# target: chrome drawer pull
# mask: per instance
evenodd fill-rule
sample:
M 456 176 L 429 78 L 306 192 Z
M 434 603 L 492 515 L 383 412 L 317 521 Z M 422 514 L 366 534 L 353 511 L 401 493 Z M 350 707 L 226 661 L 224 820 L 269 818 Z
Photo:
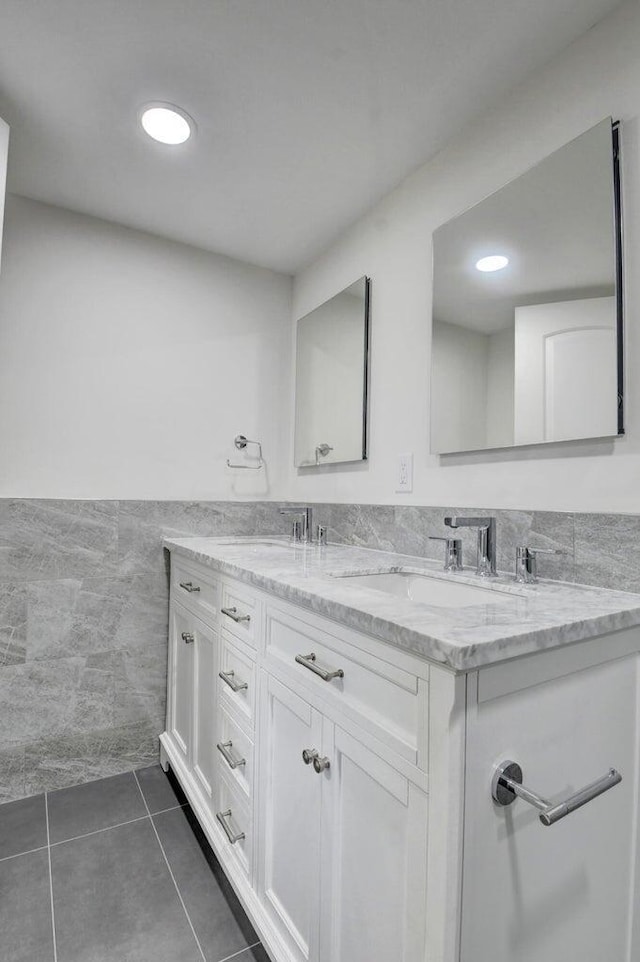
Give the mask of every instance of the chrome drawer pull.
M 235 673 L 232 669 L 226 672 L 222 671 L 219 672 L 219 677 L 231 688 L 233 692 L 237 692 L 248 689 L 248 683 L 239 683 L 235 681 Z
M 231 769 L 235 769 L 240 766 L 244 766 L 247 761 L 243 758 L 235 758 L 229 750 L 232 746 L 232 742 L 231 740 L 224 743 L 217 743 L 217 749 L 221 754 Z
M 241 840 L 245 839 L 245 833 L 241 832 L 234 834 L 229 827 L 226 821 L 232 814 L 232 810 L 226 810 L 228 811 L 216 813 L 216 818 L 222 827 L 229 841 L 232 845 Z
M 233 607 L 225 608 L 221 608 L 222 613 L 237 623 L 248 622 L 251 620 L 251 616 L 247 614 L 242 615 L 237 613 L 237 608 Z
M 622 781 L 622 775 L 612 767 L 607 774 L 575 793 L 555 804 L 549 802 L 523 786 L 523 773 L 520 765 L 512 761 L 506 760 L 496 767 L 492 783 L 492 798 L 499 806 L 509 806 L 518 796 L 539 810 L 541 823 L 547 827 L 552 825 L 618 784 Z
M 319 754 L 317 750 L 311 749 L 304 749 L 302 752 L 302 758 L 306 766 L 310 764 L 317 758 Z
M 315 772 L 319 774 L 326 770 L 330 769 L 330 759 L 326 757 L 315 757 L 313 760 L 313 765 Z
M 340 669 L 332 671 L 323 668 L 316 664 L 316 656 L 313 652 L 307 655 L 301 655 L 299 654 L 295 656 L 295 662 L 305 667 L 321 678 L 323 681 L 328 682 L 336 678 L 344 678 L 344 671 Z
M 195 585 L 191 582 L 180 582 L 179 585 L 181 588 L 190 593 L 195 592 L 200 592 L 200 587 Z
M 183 641 L 187 644 L 193 643 L 194 641 L 194 636 L 192 633 L 186 632 L 182 632 L 181 635 Z

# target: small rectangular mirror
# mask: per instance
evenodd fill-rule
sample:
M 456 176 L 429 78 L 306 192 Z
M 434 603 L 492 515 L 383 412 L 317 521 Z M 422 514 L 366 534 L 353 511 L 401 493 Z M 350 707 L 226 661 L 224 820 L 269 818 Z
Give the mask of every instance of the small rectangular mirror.
M 367 410 L 370 279 L 363 277 L 297 321 L 295 440 L 294 465 L 302 467 L 367 460 Z
M 431 453 L 449 453 L 623 434 L 622 337 L 622 240 L 621 235 L 618 125 L 607 118 L 474 207 L 434 232 L 434 269 L 431 405 Z

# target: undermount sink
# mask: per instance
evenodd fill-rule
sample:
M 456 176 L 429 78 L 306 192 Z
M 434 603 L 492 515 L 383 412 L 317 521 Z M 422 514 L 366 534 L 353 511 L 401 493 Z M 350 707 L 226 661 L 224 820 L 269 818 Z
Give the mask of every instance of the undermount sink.
M 481 604 L 500 604 L 514 600 L 514 594 L 492 587 L 482 587 L 414 572 L 397 571 L 359 575 L 334 575 L 352 584 L 374 589 L 401 598 L 424 603 L 438 607 L 464 607 Z

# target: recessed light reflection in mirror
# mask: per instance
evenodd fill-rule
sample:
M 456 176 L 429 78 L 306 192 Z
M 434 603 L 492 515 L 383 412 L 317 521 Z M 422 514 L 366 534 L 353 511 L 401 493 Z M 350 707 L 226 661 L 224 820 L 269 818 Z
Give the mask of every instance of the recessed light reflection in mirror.
M 478 271 L 486 273 L 499 271 L 507 267 L 509 263 L 509 259 L 503 255 L 491 255 L 480 258 L 476 263 L 475 266 Z

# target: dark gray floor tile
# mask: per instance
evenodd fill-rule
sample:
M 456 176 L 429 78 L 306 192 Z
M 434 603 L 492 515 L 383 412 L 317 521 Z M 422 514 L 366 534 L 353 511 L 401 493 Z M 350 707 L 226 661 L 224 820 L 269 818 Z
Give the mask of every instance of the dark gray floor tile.
M 58 962 L 203 962 L 149 819 L 145 819 L 125 826 L 67 842 L 51 849 Z
M 47 845 L 46 811 L 44 795 L 38 795 L 17 801 L 4 804 L 0 806 L 0 859 L 27 852 Z
M 43 850 L 12 858 L 0 863 L 0 956 L 3 962 L 53 962 L 54 956 L 52 929 L 48 857 L 47 851 Z
M 147 815 L 146 809 L 133 773 L 127 773 L 56 791 L 48 795 L 50 839 L 52 844 L 123 823 Z
M 190 810 L 181 808 L 155 816 L 153 820 L 186 907 L 208 962 L 217 962 L 259 940 L 212 852 Z
M 186 797 L 172 772 L 165 774 L 160 764 L 137 770 L 136 775 L 145 799 L 151 813 L 154 814 L 186 803 Z

